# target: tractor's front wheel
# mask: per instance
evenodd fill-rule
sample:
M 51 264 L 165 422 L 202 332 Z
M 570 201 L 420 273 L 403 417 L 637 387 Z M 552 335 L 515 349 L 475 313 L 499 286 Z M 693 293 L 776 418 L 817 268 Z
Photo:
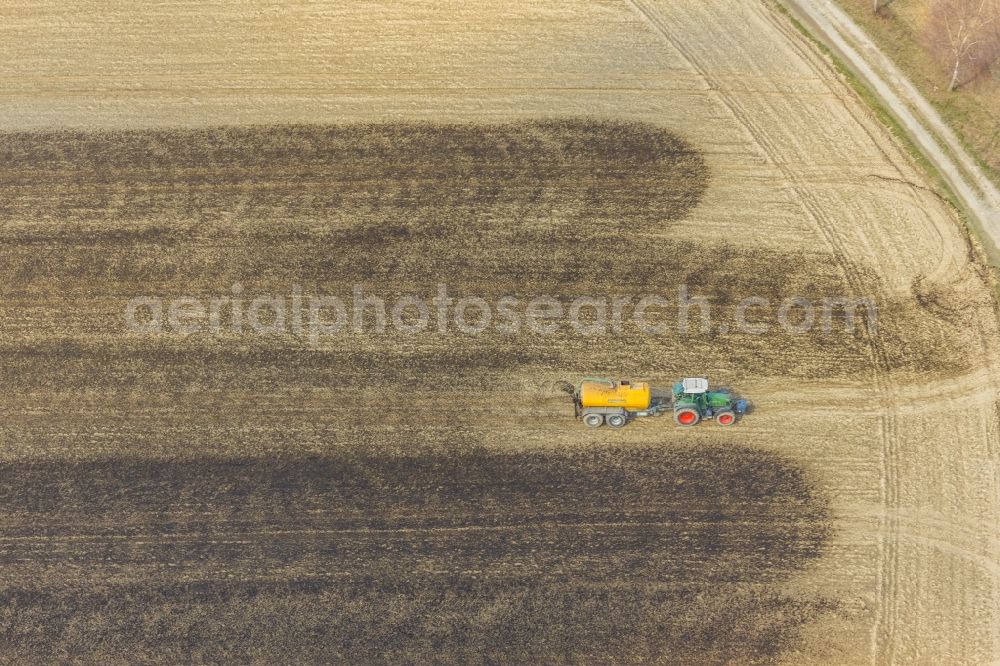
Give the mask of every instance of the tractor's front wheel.
M 614 428 L 621 428 L 625 426 L 627 421 L 627 416 L 620 414 L 611 414 L 606 417 L 606 422 L 609 427 Z
M 722 426 L 732 426 L 736 421 L 736 417 L 734 412 L 728 409 L 724 409 L 717 412 L 715 417 L 718 424 Z
M 689 407 L 685 407 L 675 411 L 674 416 L 675 422 L 679 425 L 686 427 L 696 425 L 700 419 L 700 414 L 696 409 Z
M 584 424 L 589 427 L 594 428 L 600 427 L 604 422 L 604 417 L 602 414 L 592 413 L 588 413 L 583 418 Z

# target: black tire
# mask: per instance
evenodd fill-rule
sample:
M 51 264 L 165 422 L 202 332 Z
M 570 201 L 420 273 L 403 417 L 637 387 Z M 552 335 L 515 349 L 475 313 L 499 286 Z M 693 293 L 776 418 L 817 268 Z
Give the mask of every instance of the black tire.
M 675 410 L 674 415 L 674 419 L 677 424 L 683 427 L 690 427 L 695 425 L 701 420 L 700 413 L 695 409 L 691 407 L 682 407 Z
M 605 420 L 608 426 L 615 429 L 621 428 L 625 426 L 627 422 L 627 416 L 623 414 L 608 414 Z
M 601 426 L 604 422 L 604 417 L 602 414 L 594 413 L 588 413 L 583 416 L 583 420 L 585 425 L 592 428 L 596 428 Z

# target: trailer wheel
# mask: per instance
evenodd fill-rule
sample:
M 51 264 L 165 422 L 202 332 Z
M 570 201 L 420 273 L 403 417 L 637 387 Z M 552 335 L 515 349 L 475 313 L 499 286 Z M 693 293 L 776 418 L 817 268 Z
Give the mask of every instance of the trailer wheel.
M 696 409 L 688 407 L 675 410 L 674 416 L 675 422 L 679 425 L 687 427 L 695 425 L 700 421 L 700 415 Z
M 621 428 L 625 426 L 627 421 L 627 416 L 620 414 L 611 414 L 606 417 L 606 422 L 609 427 L 614 428 Z
M 583 418 L 584 424 L 589 427 L 594 428 L 600 427 L 604 422 L 604 417 L 602 414 L 594 413 L 587 413 Z
M 733 411 L 727 409 L 723 409 L 716 413 L 716 420 L 719 425 L 724 426 L 732 426 L 736 421 L 736 417 Z

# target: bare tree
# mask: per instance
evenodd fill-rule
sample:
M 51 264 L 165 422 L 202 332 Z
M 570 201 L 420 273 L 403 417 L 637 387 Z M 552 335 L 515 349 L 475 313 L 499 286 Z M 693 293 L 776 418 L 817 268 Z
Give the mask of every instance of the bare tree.
M 928 17 L 925 34 L 929 47 L 950 75 L 948 90 L 953 91 L 966 82 L 984 73 L 1000 56 L 1000 3 L 996 0 L 933 0 Z

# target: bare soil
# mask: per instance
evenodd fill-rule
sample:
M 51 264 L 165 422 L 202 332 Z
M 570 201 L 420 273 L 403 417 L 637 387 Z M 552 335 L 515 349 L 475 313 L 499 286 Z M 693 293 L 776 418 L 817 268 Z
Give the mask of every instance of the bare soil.
M 81 659 L 186 660 L 348 661 L 407 660 L 441 663 L 533 661 L 541 656 L 562 661 L 682 658 L 688 661 L 766 661 L 794 636 L 796 627 L 834 605 L 832 601 L 788 595 L 779 584 L 822 552 L 830 527 L 825 500 L 808 485 L 801 472 L 780 457 L 737 445 L 631 450 L 597 447 L 578 453 L 540 452 L 513 454 L 473 448 L 390 457 L 357 450 L 324 457 L 155 461 L 108 459 L 76 464 L 19 463 L 3 466 L 3 504 L 7 514 L 0 565 L 24 582 L 4 590 L 6 656 L 27 659 L 71 654 Z

